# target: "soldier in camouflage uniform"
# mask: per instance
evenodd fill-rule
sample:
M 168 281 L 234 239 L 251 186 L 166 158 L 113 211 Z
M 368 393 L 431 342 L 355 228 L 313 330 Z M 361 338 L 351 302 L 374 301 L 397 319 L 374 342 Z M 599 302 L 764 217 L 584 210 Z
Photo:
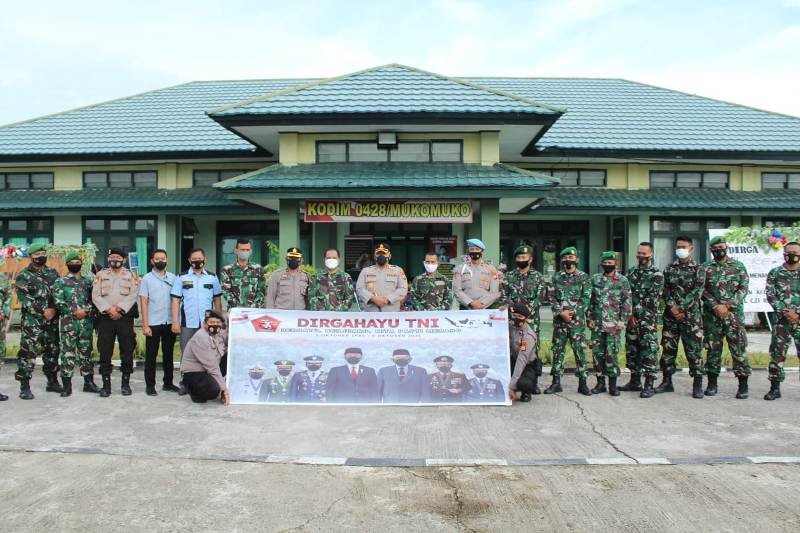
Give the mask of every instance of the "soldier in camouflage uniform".
M 238 307 L 263 308 L 264 304 L 266 286 L 263 269 L 261 265 L 250 263 L 249 259 L 252 252 L 252 245 L 248 239 L 238 239 L 234 251 L 238 257 L 235 263 L 223 267 L 220 273 L 220 281 L 227 303 L 228 310 Z
M 553 379 L 552 384 L 543 393 L 548 394 L 562 392 L 560 380 L 563 370 L 567 342 L 571 343 L 576 363 L 576 373 L 579 379 L 578 393 L 588 396 L 592 394 L 586 383 L 587 375 L 585 349 L 586 342 L 585 337 L 586 314 L 591 294 L 591 281 L 589 275 L 577 269 L 577 248 L 568 246 L 560 252 L 562 269 L 553 276 L 549 288 L 548 300 L 551 304 L 554 318 L 553 323 L 552 351 L 553 359 L 551 374 Z
M 325 251 L 324 263 L 327 270 L 320 270 L 312 278 L 308 289 L 309 309 L 313 311 L 349 311 L 355 301 L 354 284 L 349 274 L 338 269 L 340 262 L 340 255 L 337 248 L 330 248 Z
M 616 380 L 619 374 L 618 360 L 621 336 L 631 312 L 630 286 L 627 278 L 616 271 L 616 254 L 612 250 L 601 253 L 601 265 L 603 273 L 594 274 L 591 278 L 592 291 L 588 316 L 588 326 L 592 333 L 591 345 L 597 382 L 591 393 L 596 394 L 606 392 L 605 377 L 609 377 L 608 393 L 613 396 L 619 396 Z
M 438 254 L 429 251 L 424 258 L 424 266 L 427 273 L 415 277 L 411 284 L 410 290 L 411 308 L 415 311 L 443 311 L 451 309 L 453 298 L 452 281 L 438 272 L 439 262 Z
M 47 267 L 46 245 L 39 243 L 31 245 L 28 249 L 32 262 L 17 275 L 15 284 L 17 296 L 22 308 L 20 347 L 18 354 L 18 369 L 15 376 L 20 383 L 20 398 L 27 400 L 35 398 L 29 387 L 37 355 L 41 355 L 43 360 L 43 370 L 47 378 L 46 391 L 61 393 L 63 389 L 57 380 L 58 362 L 58 323 L 56 319 L 57 314 L 52 297 L 52 288 L 59 276 L 55 269 Z
M 547 284 L 542 274 L 535 270 L 532 266 L 532 247 L 528 245 L 519 245 L 514 252 L 514 257 L 517 268 L 506 274 L 501 283 L 501 301 L 511 310 L 515 303 L 522 302 L 532 311 L 528 317 L 528 323 L 536 334 L 538 340 L 541 333 L 540 314 L 540 306 L 546 303 L 548 294 Z
M 9 319 L 11 315 L 12 290 L 8 276 L 4 273 L 0 272 L 0 368 L 2 368 L 6 354 L 6 330 Z M 8 400 L 8 396 L 0 393 L 0 401 L 4 401 Z
M 53 289 L 53 298 L 60 317 L 60 363 L 63 386 L 62 398 L 72 394 L 72 379 L 76 362 L 84 379 L 84 392 L 99 393 L 99 389 L 93 381 L 92 344 L 93 326 L 92 316 L 93 310 L 91 297 L 93 278 L 81 274 L 82 260 L 77 252 L 69 252 L 65 259 L 69 274 L 55 281 Z
M 800 244 L 796 242 L 790 242 L 784 248 L 784 264 L 771 270 L 767 278 L 766 289 L 767 302 L 774 308 L 777 319 L 773 327 L 770 349 L 769 379 L 771 383 L 770 391 L 765 395 L 764 400 L 774 400 L 781 397 L 780 384 L 785 378 L 784 363 L 790 344 L 794 340 L 796 351 L 800 356 Z
M 629 318 L 626 333 L 626 354 L 627 366 L 631 373 L 630 383 L 618 388 L 622 391 L 641 391 L 640 398 L 651 398 L 655 392 L 653 385 L 656 378 L 659 346 L 658 339 L 658 310 L 664 284 L 664 274 L 652 264 L 653 254 L 653 245 L 648 242 L 641 242 L 637 251 L 638 266 L 630 268 L 626 275 L 631 287 L 631 298 L 632 312 Z M 641 375 L 644 375 L 644 386 L 641 385 Z
M 726 339 L 733 363 L 733 370 L 739 381 L 736 399 L 748 399 L 748 380 L 751 370 L 746 352 L 747 338 L 744 323 L 744 300 L 748 293 L 749 277 L 745 267 L 741 262 L 727 256 L 727 245 L 723 237 L 714 237 L 709 244 L 714 259 L 703 264 L 705 275 L 705 287 L 702 295 L 704 335 L 707 355 L 706 366 L 708 385 L 704 394 L 713 397 L 717 392 L 717 382 L 721 367 L 723 340 Z
M 293 368 L 295 364 L 292 360 L 279 360 L 274 362 L 278 376 L 267 379 L 262 386 L 260 392 L 259 401 L 274 403 L 285 403 L 289 401 L 290 387 Z
M 675 363 L 678 352 L 678 342 L 682 340 L 693 379 L 693 398 L 703 398 L 702 377 L 705 372 L 702 356 L 702 340 L 703 336 L 700 298 L 705 284 L 705 272 L 691 256 L 693 245 L 690 237 L 678 236 L 675 243 L 677 260 L 669 265 L 664 271 L 664 295 L 665 306 L 663 320 L 662 342 L 663 352 L 661 362 L 663 377 L 662 383 L 655 389 L 655 393 L 674 392 L 672 376 L 675 371 Z

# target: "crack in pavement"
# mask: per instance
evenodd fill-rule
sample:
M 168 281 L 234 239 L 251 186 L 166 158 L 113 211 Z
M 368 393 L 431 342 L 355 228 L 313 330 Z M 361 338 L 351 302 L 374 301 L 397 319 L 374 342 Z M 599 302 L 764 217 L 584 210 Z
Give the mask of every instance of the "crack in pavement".
M 636 464 L 640 464 L 637 459 L 621 449 L 600 431 L 586 414 L 584 409 L 581 403 L 575 399 L 569 398 L 559 393 L 555 393 L 554 395 L 567 401 L 574 404 L 577 408 L 581 416 L 590 427 L 591 430 L 613 449 L 620 454 L 631 460 Z
M 293 531 L 297 531 L 305 529 L 310 523 L 316 520 L 324 517 L 331 511 L 334 506 L 352 494 L 350 491 L 349 492 L 337 499 L 332 502 L 324 511 L 311 517 L 301 524 L 298 525 L 291 528 L 281 530 L 277 533 L 287 533 Z
M 412 476 L 429 481 L 441 483 L 449 489 L 455 510 L 452 514 L 452 518 L 459 530 L 471 533 L 475 533 L 479 531 L 466 525 L 463 519 L 465 504 L 461 490 L 453 477 L 454 467 L 440 467 L 435 470 L 437 476 L 434 478 L 424 476 L 414 470 L 407 470 Z

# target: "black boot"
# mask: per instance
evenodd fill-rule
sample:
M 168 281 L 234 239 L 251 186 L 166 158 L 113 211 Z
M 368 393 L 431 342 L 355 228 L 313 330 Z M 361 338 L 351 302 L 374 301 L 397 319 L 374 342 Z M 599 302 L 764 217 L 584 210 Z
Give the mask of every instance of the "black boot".
M 715 396 L 718 391 L 717 385 L 718 375 L 714 374 L 708 374 L 707 377 L 708 384 L 704 394 L 707 396 Z
M 60 395 L 62 397 L 67 397 L 71 396 L 72 392 L 72 378 L 63 376 L 62 375 L 63 389 Z
M 130 387 L 130 374 L 123 372 L 121 382 L 121 394 L 124 396 L 129 396 L 133 393 Z
M 533 382 L 533 390 L 532 394 L 535 395 L 541 395 L 542 393 L 538 383 L 539 379 L 539 375 L 535 375 L 532 380 Z
M 10 398 L 8 396 L 1 393 L 0 394 L 0 402 L 5 401 L 6 401 Z
M 519 402 L 530 402 L 532 399 L 532 397 L 530 393 L 528 393 L 522 392 L 520 398 Z
M 655 393 L 659 393 L 674 392 L 674 388 L 672 380 L 672 374 L 667 375 L 665 372 L 663 375 L 662 381 L 654 390 Z
M 702 387 L 702 382 L 703 380 L 702 375 L 699 374 L 694 376 L 693 383 L 693 391 L 692 396 L 697 399 L 701 399 L 704 397 Z
M 30 388 L 30 379 L 22 379 L 20 382 L 20 389 L 19 398 L 25 400 L 31 400 L 35 398 Z
M 736 395 L 736 399 L 746 399 L 749 397 L 748 382 L 748 376 L 738 376 L 739 386 Z
M 100 389 L 95 383 L 93 378 L 93 374 L 89 374 L 84 377 L 84 381 L 83 392 L 94 393 L 99 393 Z
M 632 372 L 630 376 L 630 381 L 625 385 L 618 387 L 618 391 L 642 391 L 641 381 L 641 377 L 639 373 L 634 373 Z
M 63 392 L 63 389 L 57 378 L 57 374 L 55 372 L 46 374 L 47 381 L 46 390 L 48 392 L 55 392 L 59 393 Z
M 768 400 L 769 401 L 781 398 L 780 383 L 779 381 L 771 381 L 771 387 L 768 393 L 764 396 L 764 400 Z
M 621 394 L 620 393 L 617 387 L 617 378 L 615 377 L 609 377 L 609 389 L 608 391 L 611 396 L 618 396 Z
M 589 389 L 587 383 L 586 378 L 579 378 L 579 385 L 577 391 L 579 393 L 586 396 L 590 396 L 593 394 L 592 393 Z
M 595 386 L 591 391 L 592 394 L 598 394 L 602 393 L 607 392 L 605 381 L 605 376 L 597 375 L 597 382 Z
M 111 395 L 111 375 L 102 375 L 102 388 L 100 389 L 99 396 L 105 398 Z
M 655 389 L 653 387 L 654 378 L 651 376 L 646 376 L 645 378 L 644 385 L 640 393 L 640 398 L 648 398 L 652 397 L 655 393 Z
M 555 374 L 552 378 L 552 382 L 550 386 L 546 390 L 545 388 L 544 394 L 548 394 L 561 393 L 563 390 L 560 381 L 560 376 L 555 376 Z

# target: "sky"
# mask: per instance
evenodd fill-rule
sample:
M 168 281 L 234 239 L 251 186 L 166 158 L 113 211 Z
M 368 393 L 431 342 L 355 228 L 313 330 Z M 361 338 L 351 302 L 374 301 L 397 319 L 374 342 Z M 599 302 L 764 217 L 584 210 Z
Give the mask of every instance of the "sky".
M 335 76 L 387 63 L 400 63 L 450 76 L 566 77 L 624 78 L 800 117 L 800 0 L 723 1 L 645 0 L 508 0 L 302 1 L 128 1 L 18 2 L 3 0 L 3 15 L 0 19 L 0 125 L 194 80 L 282 78 Z

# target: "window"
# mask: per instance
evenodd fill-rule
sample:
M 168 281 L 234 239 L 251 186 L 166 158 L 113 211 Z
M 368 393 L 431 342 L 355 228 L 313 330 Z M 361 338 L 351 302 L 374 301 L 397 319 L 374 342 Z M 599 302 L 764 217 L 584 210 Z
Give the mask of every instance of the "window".
M 500 262 L 513 267 L 513 251 L 521 244 L 528 244 L 534 248 L 534 266 L 547 276 L 551 276 L 559 269 L 558 254 L 562 249 L 568 246 L 575 246 L 579 252 L 579 267 L 584 271 L 591 262 L 587 260 L 589 237 L 589 223 L 582 221 L 501 221 L 500 227 L 501 239 L 501 257 Z
M 95 172 L 83 172 L 83 188 L 157 188 L 157 171 L 103 171 Z
M 0 173 L 0 190 L 45 189 L 54 189 L 54 173 Z
M 51 218 L 8 218 L 6 219 L 0 219 L 0 245 L 4 245 L 27 246 L 31 244 L 40 242 L 47 243 L 52 242 L 53 234 L 53 223 Z
M 151 217 L 111 217 L 107 218 L 87 217 L 83 219 L 83 241 L 94 243 L 98 249 L 96 262 L 105 266 L 107 251 L 113 247 L 120 247 L 128 253 L 134 252 L 138 255 L 139 265 L 138 274 L 142 275 L 147 272 L 149 255 L 155 249 L 156 239 L 156 219 Z
M 218 170 L 201 170 L 197 169 L 193 171 L 193 186 L 198 187 L 210 187 L 215 183 L 222 181 L 244 174 L 254 171 L 251 169 Z
M 762 189 L 800 189 L 800 173 L 762 173 Z
M 607 171 L 600 169 L 531 169 L 531 170 L 558 178 L 561 180 L 560 186 L 565 187 L 602 187 L 606 185 L 606 181 Z
M 725 172 L 674 172 L 650 171 L 650 188 L 705 188 L 726 189 L 729 185 L 729 173 Z
M 378 148 L 376 141 L 317 141 L 317 163 L 348 162 L 461 162 L 463 158 L 463 143 L 459 141 L 407 141 L 399 142 L 397 147 L 390 149 Z
M 693 249 L 692 256 L 697 262 L 702 262 L 708 259 L 707 245 L 708 246 L 708 229 L 723 229 L 729 226 L 729 219 L 697 219 L 675 218 L 652 218 L 651 223 L 652 241 L 654 245 L 654 263 L 657 268 L 662 269 L 675 260 L 674 252 L 676 236 L 687 236 L 693 239 Z

